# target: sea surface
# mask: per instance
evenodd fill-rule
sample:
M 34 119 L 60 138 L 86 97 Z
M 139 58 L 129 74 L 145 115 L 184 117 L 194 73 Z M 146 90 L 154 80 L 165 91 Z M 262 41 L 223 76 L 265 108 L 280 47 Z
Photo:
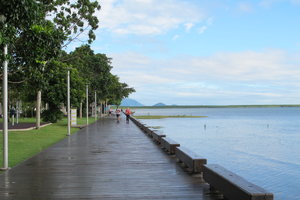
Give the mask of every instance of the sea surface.
M 204 118 L 173 118 L 140 120 L 150 126 L 162 126 L 161 130 L 169 137 L 178 142 L 183 146 L 193 151 L 206 158 L 210 164 L 214 163 L 219 164 L 243 177 L 249 181 L 264 188 L 275 195 L 275 200 L 300 200 L 300 107 L 275 107 L 271 108 L 186 108 L 140 109 L 135 109 L 135 115 L 185 115 L 208 116 Z

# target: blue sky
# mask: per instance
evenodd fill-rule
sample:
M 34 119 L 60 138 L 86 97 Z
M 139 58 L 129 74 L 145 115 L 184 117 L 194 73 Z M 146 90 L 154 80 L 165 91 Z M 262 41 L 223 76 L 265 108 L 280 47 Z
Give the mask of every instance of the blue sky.
M 113 59 L 113 73 L 119 76 L 122 81 L 127 83 L 136 89 L 136 93 L 129 96 L 146 105 L 152 105 L 158 102 L 168 104 L 193 105 L 222 105 L 245 104 L 300 104 L 300 0 L 248 0 L 243 1 L 223 0 L 100 0 L 103 9 L 98 13 L 101 28 L 97 31 L 97 39 L 92 46 L 95 52 L 104 53 Z

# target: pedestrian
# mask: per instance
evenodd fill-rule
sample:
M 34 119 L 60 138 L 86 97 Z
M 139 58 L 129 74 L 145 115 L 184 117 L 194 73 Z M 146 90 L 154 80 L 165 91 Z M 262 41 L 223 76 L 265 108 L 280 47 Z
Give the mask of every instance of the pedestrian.
M 121 111 L 118 107 L 115 112 L 116 113 L 117 121 L 118 123 L 120 121 L 120 117 Z
M 109 116 L 111 116 L 113 111 L 110 107 L 109 112 Z
M 15 117 L 16 115 L 16 111 L 14 107 L 13 106 L 10 110 L 10 117 Z
M 130 109 L 128 107 L 125 111 L 126 119 L 127 123 L 129 120 L 130 116 L 132 113 Z

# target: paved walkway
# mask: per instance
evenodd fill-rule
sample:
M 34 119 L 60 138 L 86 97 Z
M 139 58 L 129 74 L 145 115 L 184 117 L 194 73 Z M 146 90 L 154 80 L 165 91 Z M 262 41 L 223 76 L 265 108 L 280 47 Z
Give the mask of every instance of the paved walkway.
M 0 199 L 3 200 L 9 199 L 14 200 L 47 200 L 51 199 L 56 200 L 62 199 L 66 200 L 87 199 L 126 199 L 130 200 L 139 199 L 184 199 L 213 200 L 208 194 L 208 185 L 201 183 L 200 179 L 189 175 L 176 163 L 175 159 L 167 155 L 131 122 L 127 124 L 124 119 L 118 124 L 115 119 L 107 119 L 99 120 L 99 121 L 81 130 L 77 133 L 49 148 L 43 152 L 12 169 L 0 175 Z

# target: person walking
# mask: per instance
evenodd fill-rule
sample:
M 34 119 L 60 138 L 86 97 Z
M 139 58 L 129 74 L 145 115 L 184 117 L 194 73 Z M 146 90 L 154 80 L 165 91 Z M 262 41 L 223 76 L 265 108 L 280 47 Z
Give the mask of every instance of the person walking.
M 111 116 L 113 112 L 113 111 L 110 107 L 109 109 L 109 113 L 108 111 L 109 115 L 110 116 Z
M 131 111 L 128 107 L 125 111 L 126 119 L 127 122 L 129 122 L 130 115 L 133 113 Z
M 117 121 L 118 123 L 120 121 L 120 117 L 121 111 L 118 107 L 115 112 L 116 113 Z

